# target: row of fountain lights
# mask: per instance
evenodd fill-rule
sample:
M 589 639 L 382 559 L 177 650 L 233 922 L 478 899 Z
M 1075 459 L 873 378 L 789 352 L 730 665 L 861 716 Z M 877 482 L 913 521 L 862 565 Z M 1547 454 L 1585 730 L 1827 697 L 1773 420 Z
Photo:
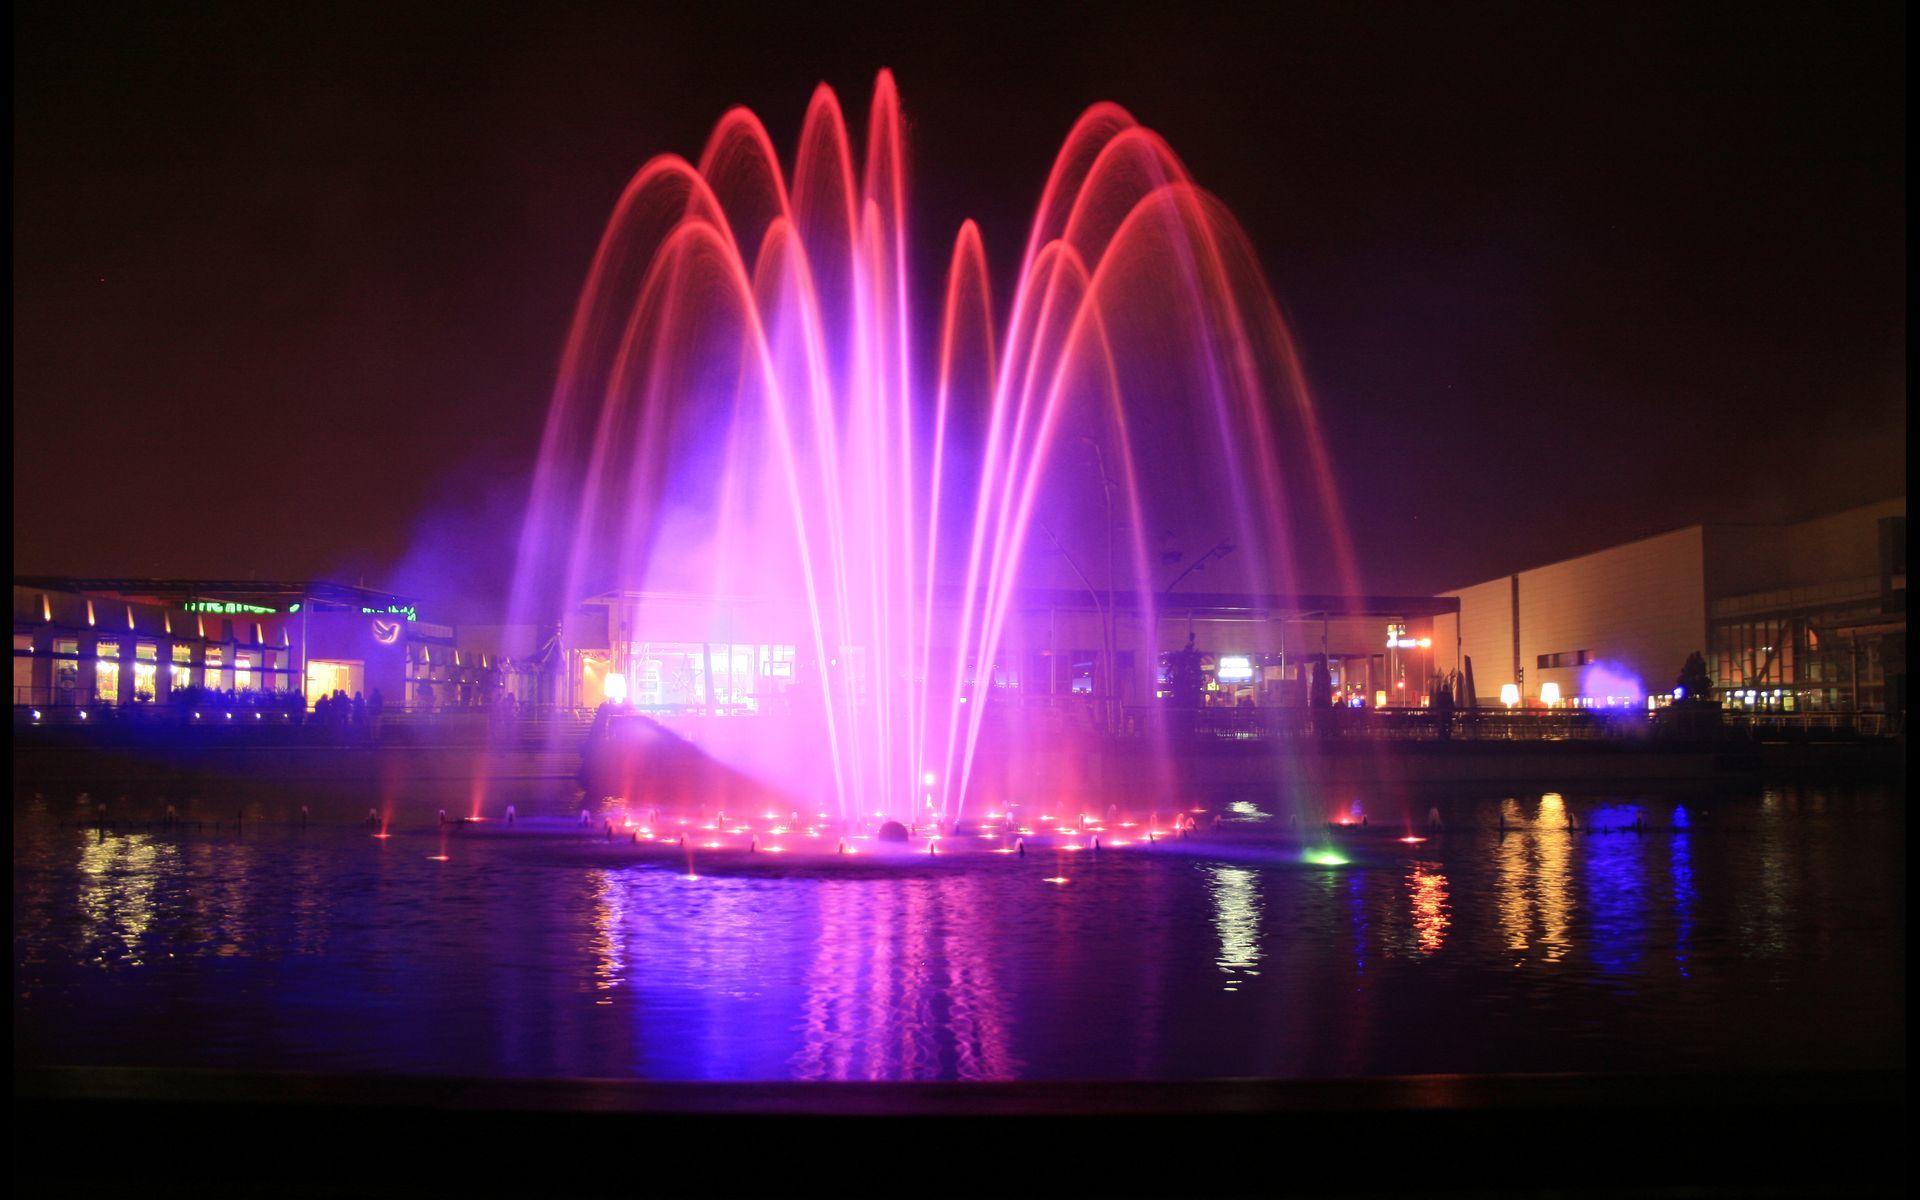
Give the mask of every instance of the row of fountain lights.
M 36 723 L 44 720 L 44 714 L 42 710 L 36 708 L 31 710 L 31 720 Z M 84 721 L 90 719 L 89 710 L 79 709 L 77 713 L 78 719 Z M 195 711 L 191 713 L 191 720 L 199 721 L 204 719 L 204 713 Z M 256 721 L 265 719 L 265 714 L 255 711 L 252 715 Z M 278 719 L 285 721 L 290 719 L 287 713 L 276 713 Z M 235 717 L 233 712 L 224 712 L 225 719 L 230 721 Z
M 1150 818 L 1144 833 L 1114 831 L 1139 831 L 1137 820 L 1115 821 L 1084 813 L 1074 820 L 1050 814 L 1034 818 L 1031 825 L 1015 825 L 1012 813 L 988 812 L 986 821 L 972 836 L 980 840 L 1004 843 L 988 849 L 992 854 L 1013 855 L 1024 852 L 1024 839 L 1044 836 L 1053 839 L 1035 849 L 1078 852 L 1150 843 L 1195 829 L 1206 808 L 1177 811 L 1168 827 L 1162 829 L 1157 813 Z M 730 848 L 723 837 L 747 838 L 748 853 L 784 854 L 791 848 L 778 842 L 760 845 L 761 830 L 749 820 L 729 820 L 723 812 L 711 820 L 680 818 L 663 822 L 655 810 L 644 822 L 625 816 L 617 829 L 634 843 L 648 842 L 680 848 L 708 850 L 743 849 L 737 843 Z M 762 814 L 767 837 L 797 837 L 820 841 L 833 836 L 831 814 L 818 812 L 816 822 L 802 824 L 799 812 L 791 812 L 784 821 L 776 812 Z M 1318 866 L 1346 866 L 1352 861 L 1332 846 L 1306 848 L 1301 860 Z M 843 856 L 863 853 L 857 843 L 875 841 L 877 834 L 864 831 L 839 834 L 835 852 Z M 937 825 L 928 826 L 928 854 L 937 855 L 942 841 L 963 837 L 959 821 L 951 834 L 941 834 Z M 1365 827 L 1365 819 L 1344 816 L 1327 823 L 1330 830 Z M 1427 837 L 1409 834 L 1395 840 L 1412 846 L 1427 842 Z M 579 824 L 590 828 L 594 816 L 583 808 Z M 372 836 L 384 840 L 392 836 L 383 826 Z M 1058 874 L 1043 881 L 1058 884 L 1071 882 Z M 616 828 L 610 819 L 604 826 L 610 841 Z M 444 853 L 428 856 L 433 861 L 450 861 Z M 514 806 L 507 806 L 507 821 L 515 820 Z M 876 812 L 873 819 L 886 822 L 889 814 Z M 376 814 L 369 812 L 369 824 L 378 824 Z M 464 819 L 476 823 L 488 820 L 477 816 Z M 1018 839 L 1014 845 L 1004 845 L 1008 838 Z M 443 809 L 441 822 L 449 821 Z
M 763 813 L 764 831 L 750 821 L 728 820 L 723 813 L 703 822 L 686 817 L 663 823 L 656 814 L 641 822 L 627 816 L 618 829 L 634 840 L 682 845 L 701 834 L 748 838 L 746 849 L 752 852 L 785 853 L 790 847 L 776 842 L 760 845 L 760 836 L 816 839 L 839 838 L 836 853 L 859 854 L 857 843 L 877 840 L 867 824 L 860 833 L 833 834 L 831 814 L 818 813 L 816 822 L 802 824 L 799 813 L 791 813 L 784 822 L 777 813 Z M 1176 833 L 1173 829 L 1161 830 L 1155 817 L 1144 834 L 1114 834 L 1113 830 L 1137 830 L 1140 824 L 1131 820 L 1109 823 L 1085 813 L 1075 821 L 1051 815 L 1034 818 L 1032 825 L 1014 825 L 1012 814 L 992 812 L 971 836 L 983 841 L 1005 842 L 1009 838 L 1067 838 L 1065 842 L 1048 842 L 1050 848 L 1074 852 L 1095 848 L 1120 848 L 1133 844 L 1142 837 L 1149 841 Z M 956 831 L 942 834 L 937 826 L 926 826 L 928 851 L 937 854 L 940 843 L 970 835 Z M 719 836 L 693 842 L 696 848 L 714 850 L 730 848 Z M 1018 854 L 1017 844 L 992 847 L 993 854 Z M 889 814 L 875 813 L 874 820 L 885 822 Z M 582 824 L 588 824 L 591 816 L 584 811 Z M 918 837 L 921 827 L 914 827 L 909 833 Z
M 1051 849 L 1071 852 L 1126 847 L 1138 840 L 1137 836 L 1111 836 L 1104 820 L 1084 813 L 1075 824 L 1053 815 L 1035 818 L 1035 827 L 1011 825 L 1011 814 L 989 813 L 987 820 L 1008 822 L 1005 832 L 995 826 L 981 825 L 977 838 L 1004 842 L 1008 836 L 1024 838 L 1046 835 L 1079 839 L 1051 845 Z M 747 851 L 783 854 L 789 847 L 778 843 L 758 845 L 759 832 L 751 822 L 729 822 L 722 813 L 713 820 L 696 823 L 687 817 L 674 821 L 677 831 L 664 830 L 656 812 L 648 821 L 637 823 L 630 817 L 624 818 L 620 830 L 636 844 L 643 841 L 686 848 L 689 836 L 724 834 L 748 837 Z M 784 824 L 777 813 L 763 813 L 763 820 L 774 823 L 765 832 L 771 837 L 803 837 L 820 841 L 829 836 L 830 813 L 818 813 L 819 823 L 800 826 L 800 814 L 794 812 Z M 841 856 L 862 853 L 855 843 L 875 840 L 875 834 L 864 832 L 841 835 L 835 851 Z M 693 843 L 697 849 L 718 850 L 729 848 L 719 837 Z M 927 837 L 929 854 L 936 854 L 944 836 L 935 829 Z M 991 853 L 1009 855 L 1023 853 L 1021 844 L 992 847 Z M 1156 815 L 1145 836 L 1148 842 L 1173 833 L 1159 831 Z M 1042 882 L 1063 885 L 1072 881 L 1066 875 L 1047 876 Z M 391 834 L 383 825 L 371 836 L 380 840 L 390 840 Z M 1119 821 L 1113 828 L 1138 829 L 1137 821 Z M 428 856 L 430 861 L 448 862 L 451 856 L 443 852 Z M 581 825 L 590 826 L 592 813 L 582 809 Z M 376 812 L 369 811 L 369 824 L 380 826 Z M 485 817 L 469 817 L 466 822 L 485 822 Z M 514 807 L 508 806 L 508 821 L 514 820 Z M 887 820 L 887 813 L 875 813 L 875 819 Z M 610 821 L 606 827 L 610 838 L 614 828 Z M 1194 809 L 1192 815 L 1203 814 L 1205 809 Z M 448 821 L 443 809 L 441 821 Z
M 1564 697 L 1560 685 L 1549 680 L 1541 684 L 1538 699 L 1539 704 L 1544 708 L 1555 709 L 1563 707 L 1578 708 L 1633 708 L 1639 703 L 1639 697 L 1632 695 L 1609 695 L 1602 697 Z M 1524 698 L 1518 684 L 1506 683 L 1501 686 L 1500 697 L 1502 705 L 1509 710 L 1524 706 Z M 1647 709 L 1652 710 L 1683 698 L 1685 694 L 1684 689 L 1676 689 L 1668 695 L 1650 695 L 1645 698 Z

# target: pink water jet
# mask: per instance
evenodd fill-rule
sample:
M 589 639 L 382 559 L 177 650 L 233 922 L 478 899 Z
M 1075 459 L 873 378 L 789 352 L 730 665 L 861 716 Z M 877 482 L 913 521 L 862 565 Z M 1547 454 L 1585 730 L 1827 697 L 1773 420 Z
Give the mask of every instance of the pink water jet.
M 909 259 L 905 132 L 894 79 L 877 76 L 861 158 L 833 89 L 815 90 L 788 173 L 758 117 L 741 107 L 720 118 L 697 164 L 666 154 L 644 164 L 621 195 L 593 261 L 564 350 L 519 549 L 516 619 L 550 619 L 589 595 L 629 595 L 644 626 L 650 607 L 695 596 L 701 624 L 686 640 L 751 643 L 754 620 L 786 619 L 800 632 L 782 710 L 682 722 L 679 733 L 722 766 L 727 790 L 779 792 L 861 827 L 875 814 L 912 825 L 1074 793 L 1075 771 L 1041 753 L 1084 732 L 1012 711 L 1006 698 L 1033 661 L 1020 597 L 1050 590 L 1087 599 L 1101 619 L 1095 734 L 1156 732 L 1116 708 L 1124 672 L 1156 671 L 1168 579 L 1208 546 L 1229 548 L 1230 586 L 1250 594 L 1295 592 L 1302 558 L 1349 586 L 1353 574 L 1332 477 L 1299 361 L 1252 249 L 1226 208 L 1196 185 L 1167 144 L 1112 103 L 1092 106 L 1069 131 L 1043 189 L 1003 322 L 995 320 L 986 249 L 972 221 L 958 231 L 931 323 L 917 319 Z M 982 764 L 1025 751 L 1022 770 L 984 770 Z M 645 630 L 610 630 L 617 658 Z M 1161 778 L 1133 783 L 1173 791 L 1164 753 Z M 654 782 L 648 805 L 675 804 Z

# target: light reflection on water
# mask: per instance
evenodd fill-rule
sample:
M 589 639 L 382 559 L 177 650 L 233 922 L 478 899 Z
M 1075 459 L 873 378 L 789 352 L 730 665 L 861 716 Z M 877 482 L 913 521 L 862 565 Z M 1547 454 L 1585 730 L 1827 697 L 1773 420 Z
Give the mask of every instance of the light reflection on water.
M 743 875 L 634 864 L 595 838 L 449 832 L 426 797 L 393 798 L 393 839 L 367 836 L 364 796 L 343 797 L 304 830 L 255 799 L 244 836 L 206 821 L 94 831 L 74 824 L 72 798 L 15 801 L 16 1060 L 30 1062 L 697 1079 L 969 1079 L 1327 1075 L 1451 1071 L 1886 1065 L 1904 1053 L 1904 814 L 1884 788 L 1671 800 L 1540 794 L 1446 803 L 1448 832 L 1411 848 L 1385 837 L 1347 842 L 1351 866 L 1305 866 L 1297 854 L 1257 853 L 1265 826 L 1239 830 L 1222 844 L 1249 851 L 1229 862 L 1143 853 L 1074 856 L 1071 886 L 1049 885 L 1056 857 L 989 858 L 961 869 L 872 869 Z
M 79 888 L 76 904 L 91 936 L 99 941 L 117 943 L 123 965 L 135 967 L 144 964 L 145 936 L 154 918 L 153 892 L 164 875 L 159 859 L 177 857 L 177 847 L 156 845 L 149 837 L 138 835 L 122 839 L 82 840 L 76 869 Z M 87 959 L 103 965 L 112 959 L 102 944 Z
M 1558 793 L 1548 792 L 1539 798 L 1535 817 L 1528 817 L 1517 800 L 1509 798 L 1500 803 L 1504 824 L 1495 853 L 1498 868 L 1497 901 L 1507 949 L 1520 961 L 1535 955 L 1546 962 L 1560 962 L 1571 951 L 1570 930 L 1574 916 L 1572 859 L 1579 835 L 1568 826 L 1565 799 Z
M 1691 949 L 1695 895 L 1693 882 L 1691 818 L 1685 805 L 1674 808 L 1671 822 L 1670 855 L 1669 868 L 1673 893 L 1675 949 L 1673 957 L 1682 976 L 1688 975 L 1688 959 Z
M 1219 942 L 1217 966 L 1226 977 L 1223 991 L 1237 991 L 1241 980 L 1257 977 L 1259 973 L 1255 968 L 1261 957 L 1260 946 L 1261 920 L 1258 875 L 1255 871 L 1238 867 L 1212 866 L 1208 868 L 1214 909 L 1213 919 Z
M 1446 877 L 1425 863 L 1415 863 L 1408 876 L 1411 908 L 1420 951 L 1431 955 L 1443 947 L 1450 920 Z

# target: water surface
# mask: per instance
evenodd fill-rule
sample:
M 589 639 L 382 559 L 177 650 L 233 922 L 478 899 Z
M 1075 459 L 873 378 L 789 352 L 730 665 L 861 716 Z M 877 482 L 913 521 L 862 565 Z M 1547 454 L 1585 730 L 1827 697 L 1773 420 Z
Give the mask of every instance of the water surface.
M 1245 803 L 1214 843 L 1150 852 L 976 858 L 935 868 L 696 871 L 549 823 L 446 833 L 435 811 L 465 798 L 425 793 L 391 798 L 393 836 L 369 837 L 363 793 L 316 799 L 304 828 L 295 801 L 264 785 L 218 798 L 114 795 L 107 836 L 78 824 L 102 799 L 70 791 L 16 795 L 14 827 L 15 1063 L 669 1080 L 1314 1078 L 1433 1072 L 1694 1071 L 1904 1067 L 1904 809 L 1884 786 L 1786 787 L 1735 793 L 1452 795 L 1378 803 L 1346 866 L 1303 864 L 1281 824 Z M 1376 828 L 1439 805 L 1451 831 L 1404 845 Z M 523 814 L 569 812 L 572 796 L 516 796 Z M 184 823 L 152 826 L 173 803 Z

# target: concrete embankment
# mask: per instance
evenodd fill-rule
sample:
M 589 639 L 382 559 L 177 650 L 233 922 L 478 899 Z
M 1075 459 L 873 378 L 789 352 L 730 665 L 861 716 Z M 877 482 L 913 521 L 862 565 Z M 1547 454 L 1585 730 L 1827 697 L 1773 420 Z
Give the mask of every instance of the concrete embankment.
M 1039 778 L 1115 792 L 1135 790 L 1159 780 L 1200 794 L 1254 788 L 1380 788 L 1537 786 L 1552 789 L 1594 784 L 1749 783 L 1778 778 L 1887 778 L 1904 771 L 1904 748 L 1891 743 L 1793 747 L 1736 743 L 1692 746 L 1636 742 L 1586 741 L 1436 742 L 1363 739 L 1324 742 L 1302 738 L 1176 745 L 1163 763 L 1146 742 L 1097 743 L 1015 754 L 1000 760 L 985 752 L 975 769 L 995 790 L 1017 795 L 1023 781 Z
M 436 780 L 455 781 L 479 778 L 573 780 L 579 765 L 578 751 L 503 750 L 463 747 L 232 747 L 156 750 L 133 747 L 14 747 L 13 770 L 16 782 L 98 781 L 159 782 L 228 778 L 351 783 Z

